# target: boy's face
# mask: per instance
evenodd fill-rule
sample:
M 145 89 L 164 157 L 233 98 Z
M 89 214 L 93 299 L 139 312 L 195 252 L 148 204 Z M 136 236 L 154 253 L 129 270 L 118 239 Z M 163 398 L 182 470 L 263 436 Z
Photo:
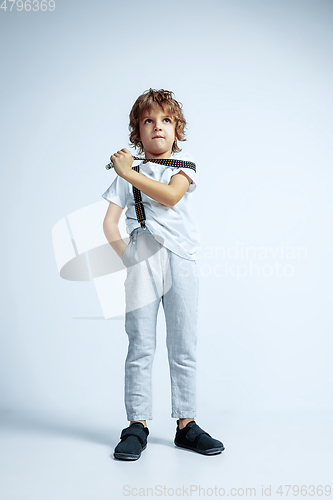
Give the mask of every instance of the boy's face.
M 144 111 L 141 116 L 139 122 L 140 139 L 142 142 L 145 156 L 149 158 L 170 158 L 173 144 L 176 139 L 175 129 L 176 123 L 175 118 L 170 114 L 166 112 L 155 103 L 149 111 Z

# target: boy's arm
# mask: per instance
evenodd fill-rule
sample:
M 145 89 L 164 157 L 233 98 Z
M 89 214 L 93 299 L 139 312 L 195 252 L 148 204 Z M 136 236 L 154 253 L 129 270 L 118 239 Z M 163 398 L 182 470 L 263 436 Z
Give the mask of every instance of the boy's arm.
M 149 178 L 133 170 L 126 172 L 123 178 L 138 189 L 151 198 L 166 206 L 173 206 L 178 203 L 187 191 L 190 183 L 186 174 L 182 175 L 182 171 L 171 177 L 169 184 L 166 184 Z
M 119 221 L 123 208 L 113 202 L 109 202 L 109 206 L 103 222 L 103 230 L 106 237 L 108 241 L 117 254 L 122 259 L 125 250 L 127 246 L 121 237 L 118 226 Z
M 174 206 L 184 195 L 188 189 L 191 180 L 182 172 L 173 176 L 168 184 L 163 183 L 149 178 L 132 169 L 133 158 L 130 152 L 125 147 L 110 157 L 111 161 L 113 162 L 116 173 L 145 194 L 156 201 L 167 206 Z

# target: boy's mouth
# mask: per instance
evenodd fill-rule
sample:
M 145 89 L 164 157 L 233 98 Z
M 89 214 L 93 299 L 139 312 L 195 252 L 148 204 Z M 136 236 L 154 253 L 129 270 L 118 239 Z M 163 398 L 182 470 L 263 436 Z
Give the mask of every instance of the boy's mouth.
M 162 136 L 154 136 L 153 139 L 160 138 L 165 138 Z

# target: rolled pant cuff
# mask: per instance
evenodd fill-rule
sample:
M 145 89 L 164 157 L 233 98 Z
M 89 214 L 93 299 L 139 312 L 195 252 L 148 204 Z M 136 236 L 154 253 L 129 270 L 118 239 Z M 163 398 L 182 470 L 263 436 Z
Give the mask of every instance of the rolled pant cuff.
M 130 417 L 132 416 L 127 416 L 127 420 L 130 421 L 135 421 L 144 420 L 144 421 L 148 420 L 152 420 L 154 418 L 151 416 L 134 416 Z
M 172 418 L 190 418 L 194 418 L 196 417 L 196 413 L 194 412 L 172 412 L 171 415 Z

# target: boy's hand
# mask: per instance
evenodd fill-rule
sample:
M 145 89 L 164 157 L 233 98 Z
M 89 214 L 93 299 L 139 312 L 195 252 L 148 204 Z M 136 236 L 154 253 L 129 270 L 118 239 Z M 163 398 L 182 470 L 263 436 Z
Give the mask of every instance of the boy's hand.
M 134 161 L 131 153 L 125 148 L 123 148 L 123 149 L 112 155 L 110 158 L 114 166 L 114 168 L 117 174 L 122 177 L 125 177 L 127 172 L 131 171 L 131 169 L 133 162 Z

